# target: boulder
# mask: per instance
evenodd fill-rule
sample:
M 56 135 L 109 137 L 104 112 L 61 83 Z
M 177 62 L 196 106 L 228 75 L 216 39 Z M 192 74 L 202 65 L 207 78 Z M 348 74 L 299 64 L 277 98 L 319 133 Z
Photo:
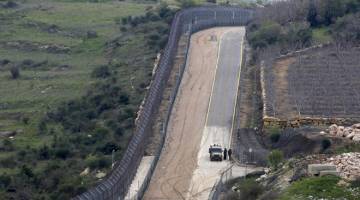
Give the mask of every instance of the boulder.
M 337 134 L 336 135 L 340 137 L 343 137 L 344 133 L 344 131 L 345 127 L 343 126 L 338 126 Z
M 360 129 L 360 123 L 359 123 L 352 125 L 352 128 L 355 129 Z
M 313 175 L 319 175 L 321 171 L 336 171 L 336 166 L 332 164 L 312 164 L 308 165 L 308 173 L 309 173 Z
M 85 176 L 89 174 L 90 170 L 90 169 L 88 166 L 85 170 L 80 173 L 80 176 Z
M 351 139 L 356 142 L 360 142 L 360 135 L 358 134 L 357 134 Z
M 338 130 L 338 126 L 336 124 L 332 124 L 329 128 L 329 131 L 330 135 L 336 135 Z
M 353 132 L 353 129 L 350 127 L 346 127 L 344 130 L 344 132 L 343 136 L 346 137 L 347 136 Z
M 16 131 L 1 131 L 0 134 L 0 136 L 4 137 L 8 137 L 15 136 L 16 135 Z
M 346 136 L 346 138 L 351 139 L 355 136 L 355 133 L 354 132 Z
M 355 135 L 360 135 L 360 129 L 353 129 L 353 133 L 357 134 Z
M 98 171 L 96 175 L 95 174 L 96 178 L 100 179 L 105 177 L 106 175 L 106 173 L 99 171 Z

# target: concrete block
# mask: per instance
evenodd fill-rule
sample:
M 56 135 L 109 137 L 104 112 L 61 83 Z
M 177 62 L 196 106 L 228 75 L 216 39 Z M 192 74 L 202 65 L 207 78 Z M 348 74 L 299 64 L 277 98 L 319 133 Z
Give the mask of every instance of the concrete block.
M 312 164 L 308 165 L 308 173 L 309 173 L 313 175 L 319 175 L 321 171 L 336 171 L 336 166 L 331 164 Z
M 323 170 L 325 171 L 320 171 L 320 176 L 330 175 L 339 176 L 340 176 L 340 173 L 339 172 L 335 170 L 336 171 L 332 170 Z

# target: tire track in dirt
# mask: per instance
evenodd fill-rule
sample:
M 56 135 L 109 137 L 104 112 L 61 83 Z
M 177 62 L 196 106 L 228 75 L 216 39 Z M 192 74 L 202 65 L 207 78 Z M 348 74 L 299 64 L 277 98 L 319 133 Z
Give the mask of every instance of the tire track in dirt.
M 216 35 L 217 39 L 230 28 L 213 28 L 192 35 L 188 61 L 185 71 L 169 122 L 166 141 L 162 154 L 155 170 L 147 191 L 146 192 L 144 198 L 152 200 L 159 199 L 169 199 L 173 200 L 180 199 L 186 199 L 193 173 L 197 165 L 198 153 L 200 146 L 207 111 L 214 77 L 217 59 L 218 44 L 219 40 L 215 41 L 209 40 L 211 35 Z

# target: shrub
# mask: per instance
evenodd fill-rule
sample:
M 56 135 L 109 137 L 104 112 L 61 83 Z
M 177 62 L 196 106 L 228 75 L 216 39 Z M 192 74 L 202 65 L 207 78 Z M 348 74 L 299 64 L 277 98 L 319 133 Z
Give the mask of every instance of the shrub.
M 324 150 L 328 149 L 331 145 L 331 141 L 329 139 L 325 138 L 326 139 L 323 139 L 321 143 L 322 147 L 323 151 Z
M 270 166 L 275 169 L 277 169 L 279 165 L 283 160 L 283 152 L 279 150 L 274 150 L 272 151 L 271 151 L 268 157 L 268 161 Z
M 259 29 L 250 34 L 249 37 L 250 42 L 254 48 L 263 48 L 275 43 L 278 41 L 279 41 L 280 37 L 281 26 L 277 23 L 272 21 L 268 21 L 261 24 Z
M 110 76 L 111 74 L 109 67 L 105 65 L 101 65 L 103 66 L 100 66 L 94 69 L 91 75 L 92 77 L 97 78 L 106 78 Z
M 350 184 L 352 188 L 360 188 L 360 178 L 358 178 L 352 181 L 351 182 Z
M 11 156 L 0 159 L 0 164 L 1 168 L 14 168 L 17 164 L 17 163 L 13 157 L 9 157 Z
M 21 173 L 23 175 L 28 176 L 26 177 L 30 178 L 34 177 L 34 174 L 32 169 L 26 165 L 23 165 L 21 168 L 20 174 Z
M 247 179 L 243 180 L 239 187 L 240 191 L 240 200 L 243 200 L 256 199 L 262 194 L 264 190 L 263 186 L 262 186 L 253 179 Z
M 20 70 L 17 66 L 13 66 L 10 68 L 11 78 L 14 79 L 18 79 L 20 76 Z
M 70 156 L 70 151 L 68 149 L 64 148 L 59 148 L 55 150 L 55 155 L 57 158 L 64 159 L 64 160 Z
M 13 151 L 14 150 L 14 146 L 12 142 L 13 141 L 11 141 L 8 139 L 4 139 L 3 142 L 3 149 L 6 151 Z
M 46 160 L 50 158 L 50 155 L 48 146 L 44 145 L 44 146 L 40 148 L 38 152 L 39 156 L 39 159 Z
M 87 157 L 85 161 L 86 165 L 92 169 L 100 169 L 108 167 L 111 165 L 111 161 L 105 157 L 104 156 L 100 156 L 90 155 L 91 156 Z
M 26 126 L 28 124 L 30 119 L 28 118 L 30 117 L 24 117 L 23 116 L 22 121 Z
M 46 120 L 41 120 L 38 126 L 38 130 L 40 134 L 45 134 L 47 131 L 47 125 L 45 121 Z
M 5 174 L 0 175 L 0 188 L 6 188 L 10 185 L 11 181 L 11 177 L 5 173 Z
M 107 143 L 98 148 L 97 147 L 97 151 L 99 151 L 106 155 L 110 155 L 114 149 L 115 151 L 119 149 L 118 145 L 116 143 L 112 142 L 107 142 Z
M 271 142 L 276 143 L 279 141 L 280 137 L 280 133 L 272 133 L 270 136 L 270 138 Z

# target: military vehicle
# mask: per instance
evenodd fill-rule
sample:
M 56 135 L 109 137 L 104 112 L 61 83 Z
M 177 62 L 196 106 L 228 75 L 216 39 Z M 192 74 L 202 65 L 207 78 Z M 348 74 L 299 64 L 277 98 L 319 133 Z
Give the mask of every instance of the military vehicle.
M 210 145 L 209 151 L 210 157 L 210 161 L 222 161 L 223 159 L 223 150 L 221 146 L 222 145 L 216 144 L 212 145 Z

